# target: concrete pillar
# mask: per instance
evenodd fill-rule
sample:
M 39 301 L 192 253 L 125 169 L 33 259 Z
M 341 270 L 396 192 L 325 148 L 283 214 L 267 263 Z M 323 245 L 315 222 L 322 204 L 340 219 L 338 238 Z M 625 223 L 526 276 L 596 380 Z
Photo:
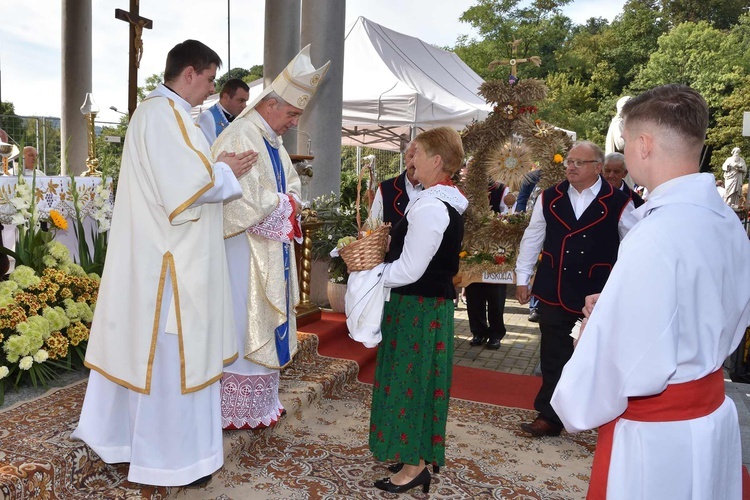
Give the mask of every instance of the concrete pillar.
M 299 38 L 300 28 L 300 0 L 265 0 L 264 55 L 264 87 L 268 87 L 301 49 Z M 289 154 L 297 154 L 297 130 L 290 130 L 283 135 L 284 146 Z
M 79 173 L 86 171 L 85 163 L 88 151 L 86 121 L 80 110 L 87 93 L 92 91 L 92 5 L 91 0 L 62 0 L 62 86 L 61 137 L 62 164 L 61 168 L 62 174 Z
M 340 193 L 341 171 L 341 140 L 344 48 L 345 28 L 345 0 L 303 0 L 301 22 L 300 45 L 304 47 L 309 43 L 312 62 L 316 69 L 330 59 L 331 65 L 321 85 L 300 119 L 299 130 L 309 133 L 312 144 L 312 153 L 315 157 L 313 163 L 314 173 L 310 196 L 315 197 L 333 192 Z M 298 139 L 298 149 L 302 154 L 307 152 L 307 137 L 300 133 Z

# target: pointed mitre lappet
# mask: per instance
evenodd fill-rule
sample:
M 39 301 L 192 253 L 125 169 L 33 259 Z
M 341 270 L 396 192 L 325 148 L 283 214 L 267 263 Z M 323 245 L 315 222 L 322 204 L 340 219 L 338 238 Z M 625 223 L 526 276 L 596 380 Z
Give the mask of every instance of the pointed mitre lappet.
M 289 104 L 298 108 L 304 110 L 317 90 L 330 65 L 330 60 L 316 70 L 310 59 L 310 45 L 308 44 L 291 60 L 283 71 L 274 80 L 271 85 L 265 88 L 243 111 L 240 116 L 251 110 L 266 96 L 273 91 Z

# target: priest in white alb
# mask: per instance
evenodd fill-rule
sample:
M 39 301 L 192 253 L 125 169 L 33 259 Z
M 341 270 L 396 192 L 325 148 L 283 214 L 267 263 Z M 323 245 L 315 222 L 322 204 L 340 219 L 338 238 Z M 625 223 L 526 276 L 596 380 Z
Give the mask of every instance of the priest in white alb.
M 278 421 L 284 410 L 278 398 L 280 370 L 290 363 L 297 350 L 295 306 L 300 302 L 294 248 L 295 239 L 301 242 L 301 230 L 298 218 L 301 202 L 301 182 L 280 137 L 290 128 L 296 125 L 328 69 L 329 63 L 316 70 L 310 60 L 308 44 L 287 66 L 284 70 L 219 136 L 212 149 L 213 153 L 253 150 L 258 152 L 258 162 L 249 175 L 241 179 L 242 197 L 226 204 L 224 212 L 224 233 L 234 307 L 239 358 L 226 368 L 222 381 L 221 404 L 223 427 L 227 429 L 250 429 L 266 427 Z
M 251 170 L 255 153 L 220 154 L 212 164 L 209 145 L 200 129 L 193 124 L 189 111 L 214 91 L 214 79 L 221 60 L 213 50 L 198 41 L 188 40 L 175 46 L 168 54 L 163 82 L 138 106 L 127 131 L 105 265 L 85 360 L 91 372 L 79 422 L 71 438 L 83 440 L 105 463 L 129 463 L 128 481 L 159 486 L 185 486 L 205 484 L 224 461 L 219 395 L 219 383 L 224 365 L 237 357 L 228 274 L 222 235 L 223 202 L 241 196 L 238 179 Z
M 584 308 L 585 324 L 573 355 L 564 369 L 551 403 L 569 433 L 600 427 L 587 499 L 634 500 L 668 499 L 673 500 L 706 499 L 739 500 L 742 496 L 742 459 L 738 417 L 734 402 L 725 396 L 722 364 L 740 343 L 750 319 L 750 243 L 737 217 L 718 195 L 713 175 L 699 172 L 701 153 L 709 118 L 708 107 L 701 95 L 686 86 L 673 84 L 657 87 L 629 100 L 623 107 L 626 164 L 635 181 L 651 192 L 647 202 L 632 213 L 639 219 L 620 244 L 618 259 L 600 295 L 588 297 Z

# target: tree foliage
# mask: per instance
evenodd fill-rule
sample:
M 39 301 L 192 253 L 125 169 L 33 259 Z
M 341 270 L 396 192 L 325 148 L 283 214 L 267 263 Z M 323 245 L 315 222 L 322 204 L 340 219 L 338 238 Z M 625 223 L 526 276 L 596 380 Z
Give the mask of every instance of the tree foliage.
M 695 22 L 706 21 L 713 27 L 719 29 L 729 29 L 750 6 L 750 0 L 661 0 L 661 8 L 673 27 L 685 22 Z
M 453 50 L 484 79 L 506 79 L 509 73 L 508 66 L 500 66 L 491 71 L 486 68 L 493 59 L 508 59 L 508 42 L 522 38 L 526 42 L 519 47 L 518 57 L 541 55 L 542 67 L 518 66 L 520 78 L 542 78 L 549 89 L 546 99 L 539 104 L 539 114 L 544 120 L 577 133 L 579 139 L 587 139 L 602 144 L 618 98 L 624 95 L 634 95 L 662 83 L 684 83 L 698 90 L 709 103 L 712 118 L 709 129 L 707 145 L 715 150 L 710 163 L 716 169 L 734 146 L 750 148 L 749 140 L 741 137 L 742 112 L 750 109 L 750 49 L 750 15 L 743 13 L 750 4 L 750 0 L 628 0 L 619 15 L 610 23 L 594 16 L 581 25 L 575 25 L 561 13 L 560 8 L 568 3 L 559 1 L 533 2 L 525 8 L 513 0 L 478 0 L 460 16 L 479 32 L 479 39 L 459 38 Z

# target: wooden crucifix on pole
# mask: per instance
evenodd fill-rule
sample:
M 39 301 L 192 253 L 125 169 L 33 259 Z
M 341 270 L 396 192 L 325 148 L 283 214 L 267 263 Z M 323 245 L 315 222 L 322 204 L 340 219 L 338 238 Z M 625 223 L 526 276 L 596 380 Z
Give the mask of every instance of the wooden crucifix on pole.
M 489 65 L 490 71 L 499 65 L 509 65 L 511 68 L 511 77 L 515 80 L 517 76 L 517 65 L 523 63 L 531 62 L 537 66 L 541 66 L 541 58 L 537 56 L 533 56 L 528 58 L 518 58 L 516 57 L 518 45 L 523 41 L 519 39 L 507 43 L 511 46 L 511 59 L 498 60 L 492 61 Z
M 137 100 L 137 74 L 143 50 L 142 32 L 144 28 L 148 29 L 152 29 L 153 25 L 152 20 L 139 16 L 139 0 L 130 0 L 130 8 L 129 12 L 121 9 L 115 9 L 115 18 L 129 23 L 130 27 L 129 63 L 128 104 L 129 115 L 131 118 L 136 108 Z

